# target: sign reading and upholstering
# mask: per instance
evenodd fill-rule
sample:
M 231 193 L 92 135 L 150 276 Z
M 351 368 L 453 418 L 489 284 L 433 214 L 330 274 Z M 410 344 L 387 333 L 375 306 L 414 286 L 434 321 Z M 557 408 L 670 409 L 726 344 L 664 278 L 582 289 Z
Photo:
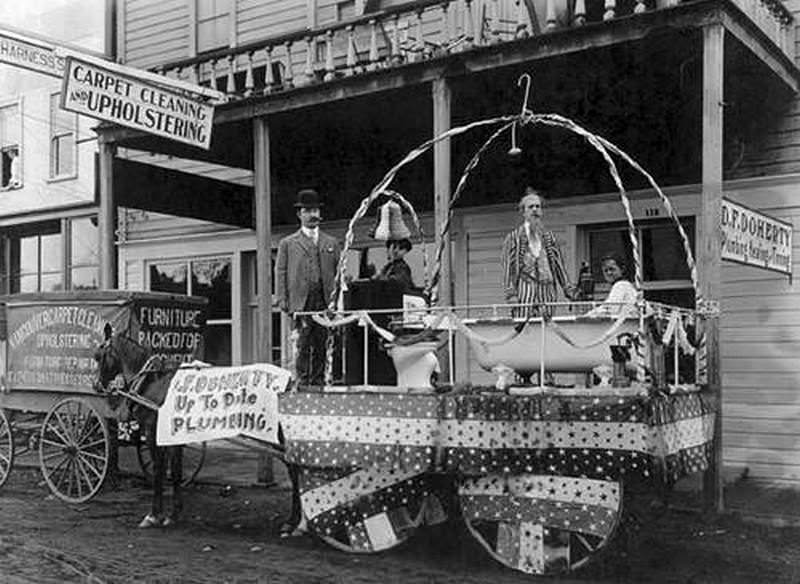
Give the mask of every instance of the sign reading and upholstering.
M 179 369 L 171 381 L 167 396 L 158 413 L 157 442 L 161 445 L 173 445 L 244 436 L 278 444 L 278 394 L 286 389 L 291 376 L 289 371 L 270 364 L 254 364 L 235 367 L 190 367 Z
M 724 259 L 762 268 L 788 274 L 792 274 L 792 224 L 766 215 L 743 206 L 727 199 L 722 198 L 720 224 L 721 232 L 721 257 Z
M 57 55 L 55 45 L 3 29 L 0 32 L 0 62 L 24 68 L 55 77 L 62 78 L 64 70 L 65 60 L 62 56 Z
M 209 149 L 213 124 L 214 106 L 166 87 L 171 80 L 165 78 L 162 84 L 149 81 L 133 74 L 127 74 L 119 70 L 120 66 L 112 64 L 105 65 L 94 60 L 84 59 L 75 55 L 68 55 L 61 92 L 61 107 L 74 112 L 125 126 L 202 148 Z

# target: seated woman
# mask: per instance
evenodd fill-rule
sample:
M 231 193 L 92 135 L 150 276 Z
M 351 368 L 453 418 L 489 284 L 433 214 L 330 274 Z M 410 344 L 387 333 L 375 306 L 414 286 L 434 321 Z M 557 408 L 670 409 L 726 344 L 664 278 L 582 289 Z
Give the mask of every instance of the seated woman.
M 606 282 L 613 285 L 608 295 L 602 304 L 589 311 L 586 315 L 590 317 L 617 316 L 623 311 L 628 312 L 634 312 L 637 300 L 637 292 L 633 285 L 624 278 L 625 262 L 618 254 L 609 254 L 601 258 L 601 269 Z
M 377 279 L 381 280 L 394 281 L 401 285 L 404 292 L 412 290 L 415 286 L 412 277 L 410 268 L 404 258 L 408 252 L 412 249 L 412 244 L 408 238 L 401 239 L 390 239 L 386 241 L 387 257 L 387 262 L 378 274 Z

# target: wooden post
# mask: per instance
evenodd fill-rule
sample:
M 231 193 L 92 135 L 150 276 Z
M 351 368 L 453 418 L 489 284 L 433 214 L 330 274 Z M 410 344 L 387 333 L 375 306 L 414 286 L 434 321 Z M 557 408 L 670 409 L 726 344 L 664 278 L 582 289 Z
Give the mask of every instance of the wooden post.
M 706 300 L 719 301 L 721 289 L 721 249 L 718 235 L 723 181 L 723 120 L 724 98 L 723 91 L 724 69 L 724 28 L 719 22 L 703 27 L 703 65 L 702 178 L 702 199 L 701 203 L 702 225 L 699 250 L 698 275 L 701 295 Z M 713 460 L 704 477 L 704 495 L 706 506 L 720 512 L 724 509 L 722 463 L 722 393 L 720 367 L 719 316 L 711 316 L 705 320 L 704 329 L 706 339 L 708 388 L 712 394 L 717 414 L 715 419 Z
M 451 187 L 451 152 L 450 139 L 435 143 L 434 148 L 434 208 L 436 241 L 437 247 L 440 245 L 441 229 L 447 219 L 449 207 Z M 451 89 L 446 79 L 442 78 L 434 80 L 432 85 L 433 105 L 433 135 L 437 136 L 449 130 L 451 122 Z M 449 233 L 443 245 L 443 250 L 438 295 L 440 305 L 452 305 L 452 296 L 451 251 Z
M 115 144 L 106 141 L 101 133 L 98 137 L 99 147 L 99 194 L 98 227 L 99 273 L 99 285 L 101 289 L 115 289 L 117 281 L 116 264 L 115 229 L 116 204 L 113 189 L 113 164 L 116 148 Z
M 258 345 L 255 352 L 258 361 L 272 363 L 272 284 L 271 241 L 272 237 L 271 224 L 271 198 L 269 136 L 267 120 L 262 116 L 253 119 L 254 161 L 254 190 L 257 251 L 258 323 Z
M 257 346 L 254 352 L 258 362 L 272 363 L 272 259 L 271 242 L 272 238 L 271 219 L 270 147 L 268 126 L 266 117 L 257 117 L 253 119 L 254 173 L 255 224 L 257 247 L 257 281 L 258 325 Z M 273 460 L 271 454 L 261 453 L 259 457 L 257 467 L 257 482 L 268 485 L 274 484 Z

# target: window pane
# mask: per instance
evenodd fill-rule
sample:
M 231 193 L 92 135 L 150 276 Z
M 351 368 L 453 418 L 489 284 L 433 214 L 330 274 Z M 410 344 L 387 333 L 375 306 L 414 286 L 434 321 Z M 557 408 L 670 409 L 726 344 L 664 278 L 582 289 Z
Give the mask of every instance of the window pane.
M 187 267 L 185 263 L 176 263 L 172 264 L 150 265 L 150 291 L 165 292 L 176 294 L 188 294 Z
M 38 292 L 38 274 L 32 274 L 30 275 L 23 275 L 19 276 L 18 284 L 19 288 L 15 289 L 17 287 L 12 287 L 12 292 Z
M 61 236 L 59 232 L 54 234 L 44 235 L 40 236 L 41 240 L 41 270 L 50 272 L 62 270 L 62 255 Z
M 74 134 L 68 134 L 52 138 L 51 151 L 51 168 L 52 176 L 68 176 L 74 174 L 75 170 L 75 163 L 74 156 L 75 152 L 74 145 Z
M 231 319 L 231 292 L 230 259 L 219 259 L 198 261 L 192 262 L 192 284 L 191 291 L 193 295 L 204 296 L 209 299 L 208 314 L 208 319 Z
M 621 256 L 627 264 L 624 277 L 630 280 L 634 279 L 634 271 L 633 258 L 628 230 L 610 230 L 590 232 L 589 236 L 590 258 L 590 264 L 595 282 L 600 283 L 605 282 L 602 275 L 601 258 L 610 254 L 617 254 Z
M 686 257 L 681 238 L 676 228 L 672 224 L 666 225 L 650 226 L 642 230 L 642 240 L 643 268 L 645 281 L 689 279 L 690 273 L 686 261 Z M 693 223 L 683 222 L 688 233 L 694 233 Z M 693 248 L 694 248 L 693 237 L 689 237 Z
M 39 248 L 38 246 L 39 240 L 37 236 L 19 238 L 19 245 L 20 249 L 19 266 L 19 273 L 37 273 L 39 269 Z
M 223 324 L 225 325 L 207 325 L 205 332 L 205 351 L 204 360 L 214 365 L 223 366 L 232 364 L 231 347 L 231 325 Z
M 19 109 L 17 105 L 11 105 L 0 108 L 0 147 L 17 146 L 20 144 L 20 126 Z
M 99 263 L 97 250 L 98 244 L 98 229 L 92 218 L 88 218 L 73 219 L 71 225 L 71 266 L 84 265 L 96 265 Z
M 87 267 L 73 268 L 71 271 L 71 286 L 73 290 L 90 289 L 98 289 L 98 268 L 94 266 L 92 267 Z
M 57 291 L 64 290 L 62 274 L 60 273 L 43 273 L 41 276 L 41 287 L 40 291 L 46 292 L 47 291 Z

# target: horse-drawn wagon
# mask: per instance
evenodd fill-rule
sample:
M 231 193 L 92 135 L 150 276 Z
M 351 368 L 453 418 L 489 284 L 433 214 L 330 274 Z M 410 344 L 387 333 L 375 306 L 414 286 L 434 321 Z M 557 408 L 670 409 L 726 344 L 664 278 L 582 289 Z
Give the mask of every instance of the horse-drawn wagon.
M 97 368 L 93 353 L 104 339 L 104 327 L 108 324 L 167 363 L 179 364 L 202 356 L 207 301 L 203 298 L 156 293 L 113 291 L 76 291 L 10 295 L 0 299 L 0 452 L 0 487 L 8 478 L 18 449 L 38 449 L 39 463 L 45 482 L 56 496 L 67 502 L 85 502 L 99 491 L 107 474 L 116 436 L 110 433 L 109 421 L 116 417 L 106 396 L 96 392 Z M 134 444 L 145 472 L 149 462 L 148 448 L 135 436 Z

